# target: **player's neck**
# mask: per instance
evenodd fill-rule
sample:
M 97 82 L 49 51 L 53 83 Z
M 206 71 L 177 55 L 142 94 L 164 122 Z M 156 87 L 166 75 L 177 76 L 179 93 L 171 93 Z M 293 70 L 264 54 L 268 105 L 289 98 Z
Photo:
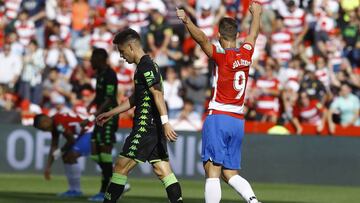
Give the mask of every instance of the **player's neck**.
M 141 58 L 145 55 L 146 55 L 144 51 L 141 49 L 139 50 L 135 53 L 135 63 L 138 65 L 140 62 Z
M 222 48 L 225 49 L 232 48 L 236 48 L 236 41 L 231 41 L 223 40 L 221 43 Z

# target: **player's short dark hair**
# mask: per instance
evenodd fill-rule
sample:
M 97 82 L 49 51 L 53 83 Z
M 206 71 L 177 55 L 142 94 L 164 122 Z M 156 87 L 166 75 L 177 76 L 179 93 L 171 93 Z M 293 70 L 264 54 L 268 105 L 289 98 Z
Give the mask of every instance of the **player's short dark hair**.
M 134 30 L 130 28 L 128 28 L 124 30 L 117 33 L 114 38 L 113 40 L 113 44 L 119 44 L 121 45 L 131 40 L 135 40 L 140 42 L 141 40 L 140 35 Z
M 97 61 L 106 62 L 108 58 L 108 54 L 106 50 L 102 48 L 95 48 L 92 53 L 92 59 L 96 60 Z
M 219 23 L 219 31 L 222 37 L 226 40 L 232 40 L 230 41 L 236 40 L 236 38 L 238 30 L 237 24 L 235 19 L 227 17 L 225 17 L 221 19 Z
M 43 118 L 47 116 L 44 114 L 37 114 L 34 118 L 33 127 L 38 128 Z

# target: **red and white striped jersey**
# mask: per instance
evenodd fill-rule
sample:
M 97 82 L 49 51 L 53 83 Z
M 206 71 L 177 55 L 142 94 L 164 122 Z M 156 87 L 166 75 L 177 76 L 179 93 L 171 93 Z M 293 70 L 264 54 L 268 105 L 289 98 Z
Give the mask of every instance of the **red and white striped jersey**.
M 252 45 L 248 43 L 244 43 L 238 50 L 237 48 L 225 49 L 213 45 L 213 53 L 212 57 L 216 63 L 217 66 L 215 67 L 214 74 L 212 98 L 209 104 L 209 114 L 227 114 L 239 118 L 243 118 L 244 105 L 245 99 L 245 94 L 251 61 L 254 49 Z
M 123 20 L 124 16 L 122 12 L 118 10 L 113 7 L 110 7 L 106 9 L 106 13 L 105 15 L 106 21 L 112 24 L 114 24 L 119 25 L 123 23 L 124 19 Z
M 22 23 L 18 20 L 17 20 L 14 25 L 17 33 L 18 34 L 20 43 L 24 45 L 25 46 L 27 46 L 32 38 L 35 36 L 35 24 L 31 21 L 29 20 L 24 23 Z
M 113 38 L 111 33 L 107 31 L 104 33 L 100 33 L 100 31 L 98 28 L 94 30 L 94 32 L 91 37 L 91 45 L 98 48 L 102 48 L 109 51 L 112 45 L 112 40 Z
M 13 20 L 16 18 L 20 9 L 20 7 L 22 0 L 6 0 L 4 1 L 5 5 L 5 14 L 8 19 Z
M 294 115 L 294 117 L 296 117 L 302 121 L 300 122 L 309 123 L 316 125 L 321 121 L 322 106 L 319 102 L 315 100 L 311 100 L 309 106 L 305 107 L 303 106 L 295 105 L 293 113 Z
M 301 33 L 304 28 L 306 21 L 306 13 L 303 9 L 299 8 L 296 8 L 294 12 L 292 12 L 292 13 L 287 10 L 284 10 L 280 13 L 284 19 L 284 24 L 287 29 L 293 34 L 296 35 L 300 33 Z
M 209 16 L 204 17 L 206 16 L 201 15 L 201 12 L 199 12 L 196 14 L 197 18 L 197 25 L 205 34 L 208 38 L 210 38 L 214 37 L 215 31 L 215 26 L 214 24 L 215 20 L 215 16 L 212 12 Z
M 260 33 L 259 32 L 257 39 L 255 43 L 254 52 L 252 59 L 253 60 L 259 59 L 261 60 L 265 60 L 266 54 L 265 48 L 267 43 L 267 38 L 264 34 Z M 239 36 L 239 40 L 237 41 L 243 42 L 247 34 L 247 32 L 241 32 Z
M 325 68 L 317 69 L 315 72 L 315 74 L 318 80 L 322 82 L 325 87 L 329 87 L 330 85 L 330 72 L 328 68 L 326 66 Z
M 256 111 L 262 114 L 266 114 L 267 115 L 277 113 L 279 110 L 279 101 L 277 96 L 272 95 L 264 93 L 261 93 L 257 99 L 256 106 Z M 256 89 L 260 89 L 279 90 L 280 88 L 280 82 L 275 78 L 270 79 L 270 78 L 265 77 L 261 77 L 256 81 L 255 86 Z
M 341 39 L 336 37 L 330 36 L 330 39 L 326 42 L 326 46 L 328 51 L 328 56 L 329 62 L 331 65 L 332 66 L 336 66 L 341 64 L 342 62 L 342 51 L 344 46 Z
M 133 71 L 128 68 L 122 67 L 124 68 L 117 67 L 114 69 L 117 75 L 118 83 L 120 85 L 132 85 L 133 77 Z
M 291 53 L 293 40 L 292 33 L 286 30 L 281 31 L 272 33 L 271 38 L 272 45 L 271 48 L 271 56 L 274 58 L 278 59 L 282 62 L 288 62 L 291 58 L 292 57 Z
M 128 12 L 127 18 L 129 26 L 133 29 L 139 33 L 141 28 L 149 25 L 149 22 L 147 18 L 148 16 L 148 11 L 150 7 L 151 9 L 151 3 L 150 1 L 140 0 L 125 0 L 124 4 L 123 2 L 124 7 Z
M 56 16 L 56 20 L 60 25 L 60 38 L 63 40 L 68 42 L 70 40 L 71 36 L 71 25 L 72 21 L 71 16 L 72 18 L 72 13 L 70 12 L 63 12 L 59 11 Z

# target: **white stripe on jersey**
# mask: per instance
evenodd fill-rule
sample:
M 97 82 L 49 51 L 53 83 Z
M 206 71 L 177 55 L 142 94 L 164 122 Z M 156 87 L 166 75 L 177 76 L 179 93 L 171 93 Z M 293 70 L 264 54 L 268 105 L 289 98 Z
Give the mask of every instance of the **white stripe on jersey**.
M 220 103 L 215 101 L 216 100 L 211 100 L 209 104 L 209 110 L 218 110 L 222 111 L 235 113 L 238 114 L 243 114 L 244 110 L 244 102 L 242 106 L 227 104 Z

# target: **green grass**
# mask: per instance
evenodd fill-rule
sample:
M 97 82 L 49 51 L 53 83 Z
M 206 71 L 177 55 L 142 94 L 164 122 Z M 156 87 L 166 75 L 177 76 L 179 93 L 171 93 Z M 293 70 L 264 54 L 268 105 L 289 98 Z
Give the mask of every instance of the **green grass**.
M 62 192 L 66 190 L 66 182 L 64 176 L 54 176 L 51 181 L 46 181 L 39 175 L 17 175 L 0 174 L 0 203 L 85 203 L 87 197 L 97 192 L 99 185 L 100 177 L 82 177 L 82 187 L 85 197 L 73 199 L 61 199 L 56 197 L 56 193 Z M 254 183 L 253 187 L 259 199 L 264 203 L 347 203 L 360 202 L 360 187 L 355 187 L 322 186 L 314 185 L 278 184 L 262 183 Z M 130 177 L 129 181 L 132 187 L 131 191 L 126 194 L 120 201 L 124 203 L 167 203 L 166 194 L 160 182 L 155 179 L 138 179 Z M 180 180 L 183 191 L 184 203 L 203 203 L 203 181 Z M 222 203 L 230 203 L 239 202 L 240 197 L 230 188 L 223 183 Z

